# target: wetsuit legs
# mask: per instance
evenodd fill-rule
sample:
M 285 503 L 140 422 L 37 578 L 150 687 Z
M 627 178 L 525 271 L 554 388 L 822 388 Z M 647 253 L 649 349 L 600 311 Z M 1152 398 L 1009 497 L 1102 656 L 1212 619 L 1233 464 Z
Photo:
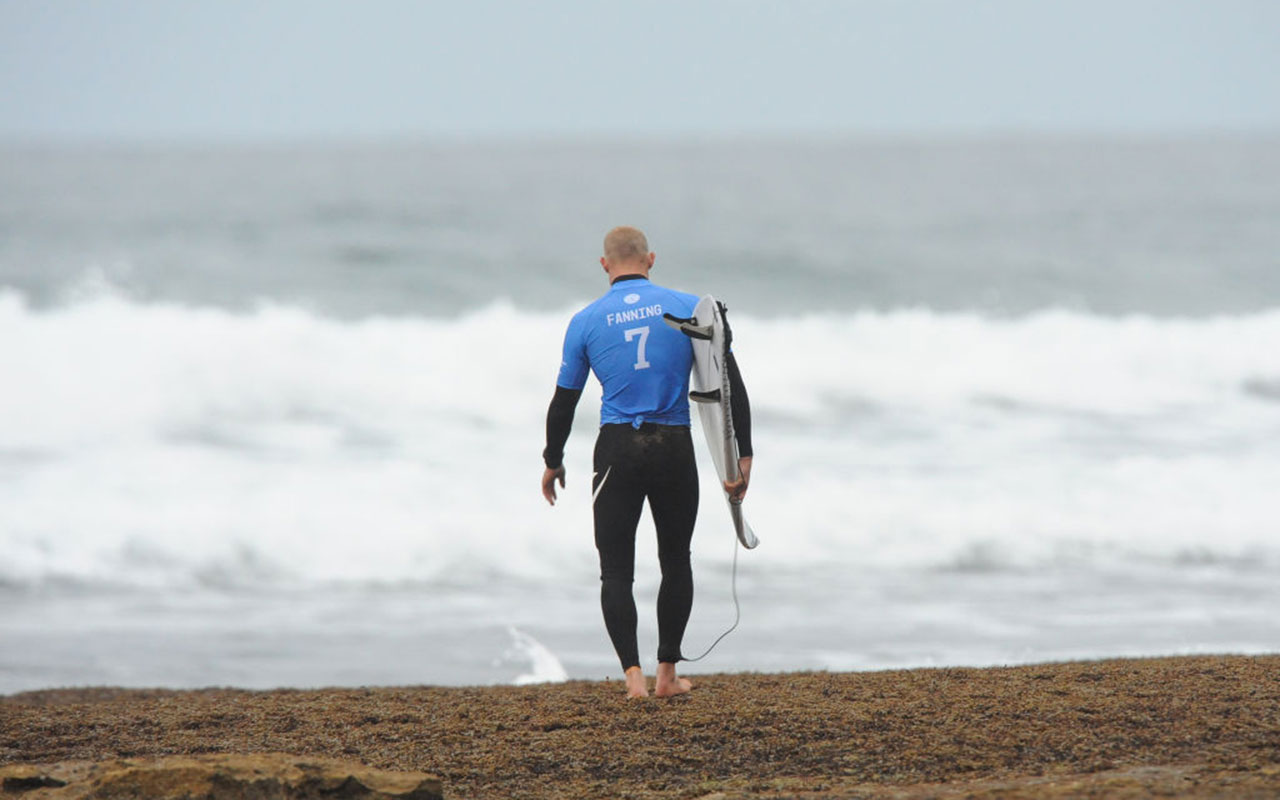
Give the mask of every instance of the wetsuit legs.
M 649 501 L 656 528 L 662 577 L 657 603 L 659 641 L 657 655 L 659 662 L 675 663 L 681 660 L 681 644 L 692 606 L 694 590 L 690 556 L 690 545 L 699 502 L 697 473 L 691 443 L 687 435 L 683 440 L 688 447 L 687 458 L 682 454 L 674 458 L 667 471 L 658 476 L 649 495 Z
M 680 661 L 680 646 L 692 606 L 693 585 L 690 561 L 690 543 L 698 506 L 698 482 L 691 438 L 687 427 L 645 425 L 638 430 L 628 425 L 602 426 L 594 454 L 594 505 L 595 539 L 601 562 L 601 601 L 606 627 L 624 670 L 639 664 L 636 630 L 637 615 L 633 594 L 635 535 L 644 500 L 648 497 L 657 532 L 662 581 L 658 600 L 659 662 Z
M 607 631 L 624 670 L 640 664 L 636 634 L 637 614 L 633 593 L 635 537 L 645 495 L 632 482 L 623 480 L 624 469 L 613 470 L 609 464 L 602 468 L 597 462 L 593 482 L 595 540 L 599 555 L 601 575 L 601 604 Z

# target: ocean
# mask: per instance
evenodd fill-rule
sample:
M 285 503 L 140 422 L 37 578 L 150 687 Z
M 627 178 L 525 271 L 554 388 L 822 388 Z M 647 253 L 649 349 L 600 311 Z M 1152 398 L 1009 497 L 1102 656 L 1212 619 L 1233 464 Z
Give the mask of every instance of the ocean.
M 1280 136 L 1171 138 L 788 139 L 460 141 L 274 145 L 3 145 L 0 159 L 0 694 L 63 685 L 280 687 L 508 683 L 621 677 L 600 617 L 587 487 L 600 392 L 589 383 L 567 449 L 568 486 L 554 509 L 539 496 L 544 425 L 568 317 L 607 288 L 597 260 L 603 232 L 620 223 L 644 227 L 657 254 L 654 281 L 725 300 L 752 406 L 757 457 L 745 510 L 763 544 L 740 554 L 705 458 L 702 507 L 693 545 L 697 594 L 684 652 L 698 654 L 734 621 L 736 588 L 741 625 L 687 672 L 853 670 L 1172 654 L 1276 652 L 1280 637 Z M 637 544 L 641 652 L 652 671 L 657 565 L 652 523 L 644 518 Z

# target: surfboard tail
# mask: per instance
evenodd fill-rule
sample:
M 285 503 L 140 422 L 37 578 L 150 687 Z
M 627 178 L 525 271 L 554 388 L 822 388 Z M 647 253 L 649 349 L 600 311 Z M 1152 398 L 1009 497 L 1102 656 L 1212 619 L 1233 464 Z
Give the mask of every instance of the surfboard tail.
M 741 503 L 735 504 L 730 501 L 730 510 L 735 532 L 739 541 L 746 550 L 755 549 L 760 542 L 742 513 Z

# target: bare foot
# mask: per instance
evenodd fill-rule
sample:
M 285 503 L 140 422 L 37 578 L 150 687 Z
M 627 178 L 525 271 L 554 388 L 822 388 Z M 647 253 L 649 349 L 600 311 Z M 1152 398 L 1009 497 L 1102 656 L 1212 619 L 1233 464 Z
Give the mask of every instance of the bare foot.
M 655 689 L 655 695 L 660 698 L 668 698 L 688 693 L 692 690 L 693 686 L 692 682 L 685 678 L 678 677 L 671 683 L 658 685 Z
M 668 698 L 688 693 L 694 687 L 692 681 L 676 676 L 675 663 L 659 663 L 655 691 L 655 695 L 660 698 Z
M 649 692 L 646 681 L 641 668 L 637 666 L 629 668 L 625 671 L 625 679 L 628 698 L 644 698 L 649 696 Z

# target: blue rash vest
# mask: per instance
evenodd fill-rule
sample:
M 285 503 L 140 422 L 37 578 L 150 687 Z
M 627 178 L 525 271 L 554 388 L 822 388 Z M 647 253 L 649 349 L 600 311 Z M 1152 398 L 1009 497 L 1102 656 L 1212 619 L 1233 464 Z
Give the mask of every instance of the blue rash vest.
M 679 317 L 691 317 L 698 297 L 659 286 L 640 276 L 621 276 L 604 295 L 572 317 L 566 333 L 557 385 L 568 389 L 582 390 L 589 370 L 594 372 L 602 387 L 601 424 L 626 423 L 636 426 L 646 422 L 669 425 L 690 425 L 690 411 L 687 397 L 693 356 L 690 338 L 663 322 L 664 312 Z

